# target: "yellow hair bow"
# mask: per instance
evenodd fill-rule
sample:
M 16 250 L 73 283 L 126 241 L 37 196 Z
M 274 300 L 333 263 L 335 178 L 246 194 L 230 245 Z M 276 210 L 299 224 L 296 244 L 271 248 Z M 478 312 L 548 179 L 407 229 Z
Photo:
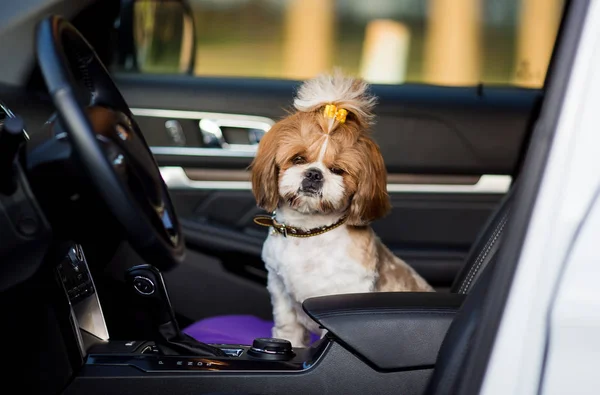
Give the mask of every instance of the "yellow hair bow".
M 328 118 L 334 118 L 340 122 L 340 123 L 344 123 L 345 122 L 348 111 L 342 108 L 338 109 L 335 105 L 331 104 L 329 104 L 325 106 L 324 112 L 324 116 Z

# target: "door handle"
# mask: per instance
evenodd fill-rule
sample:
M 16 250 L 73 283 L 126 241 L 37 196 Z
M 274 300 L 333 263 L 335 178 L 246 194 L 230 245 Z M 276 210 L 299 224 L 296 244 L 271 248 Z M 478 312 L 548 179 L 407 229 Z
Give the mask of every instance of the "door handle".
M 177 146 L 156 146 L 150 147 L 155 154 L 195 156 L 220 156 L 246 158 L 254 157 L 261 138 L 275 123 L 271 118 L 259 116 L 229 113 L 219 113 L 196 111 L 141 108 L 131 108 L 132 113 L 137 117 L 159 118 L 166 120 L 165 127 L 171 138 Z M 202 146 L 188 146 L 182 128 L 181 120 L 191 120 L 199 126 L 200 134 L 202 141 Z M 192 132 L 197 134 L 197 129 Z M 232 140 L 232 134 L 236 139 Z
M 244 119 L 238 116 L 235 118 L 204 118 L 199 121 L 199 127 L 205 147 L 212 148 L 219 148 L 234 151 L 255 152 L 260 141 L 264 134 L 268 132 L 272 125 L 271 123 L 249 119 Z

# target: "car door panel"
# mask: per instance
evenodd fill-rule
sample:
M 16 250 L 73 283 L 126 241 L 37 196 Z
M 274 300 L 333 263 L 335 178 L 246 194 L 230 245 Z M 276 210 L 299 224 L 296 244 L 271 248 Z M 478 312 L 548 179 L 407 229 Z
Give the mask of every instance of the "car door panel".
M 374 230 L 394 253 L 407 261 L 436 286 L 443 287 L 451 283 L 477 233 L 502 196 L 497 194 L 475 194 L 461 195 L 453 194 L 391 193 L 393 209 L 387 217 L 374 223 Z M 187 190 L 171 189 L 182 223 L 188 244 L 202 251 L 209 251 L 219 256 L 238 255 L 251 267 L 261 270 L 262 262 L 258 259 L 267 230 L 254 224 L 252 220 L 253 216 L 262 212 L 255 205 L 255 201 L 250 191 L 228 191 L 218 190 L 193 193 Z M 449 265 L 449 270 L 439 269 Z

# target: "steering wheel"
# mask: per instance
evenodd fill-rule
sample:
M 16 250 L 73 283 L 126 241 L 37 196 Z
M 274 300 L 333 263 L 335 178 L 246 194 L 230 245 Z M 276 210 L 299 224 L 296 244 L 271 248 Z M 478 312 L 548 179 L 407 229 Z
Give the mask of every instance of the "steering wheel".
M 180 225 L 169 194 L 154 158 L 126 102 L 92 47 L 78 31 L 64 17 L 52 16 L 39 23 L 37 27 L 36 48 L 38 63 L 57 111 L 58 118 L 66 132 L 76 157 L 95 189 L 124 230 L 125 236 L 133 247 L 146 262 L 164 270 L 172 268 L 183 259 L 185 247 Z

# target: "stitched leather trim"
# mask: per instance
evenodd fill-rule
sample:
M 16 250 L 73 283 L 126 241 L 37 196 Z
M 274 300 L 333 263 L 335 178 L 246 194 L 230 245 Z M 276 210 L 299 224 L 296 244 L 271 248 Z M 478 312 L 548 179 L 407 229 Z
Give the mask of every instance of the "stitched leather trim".
M 486 244 L 478 256 L 474 264 L 469 271 L 466 278 L 461 285 L 459 289 L 459 293 L 467 293 L 470 287 L 472 282 L 476 276 L 479 271 L 483 268 L 482 266 L 493 247 L 496 245 L 503 232 L 503 230 L 508 220 L 510 209 L 507 209 L 506 213 L 505 213 L 500 221 L 491 236 L 486 243 Z

